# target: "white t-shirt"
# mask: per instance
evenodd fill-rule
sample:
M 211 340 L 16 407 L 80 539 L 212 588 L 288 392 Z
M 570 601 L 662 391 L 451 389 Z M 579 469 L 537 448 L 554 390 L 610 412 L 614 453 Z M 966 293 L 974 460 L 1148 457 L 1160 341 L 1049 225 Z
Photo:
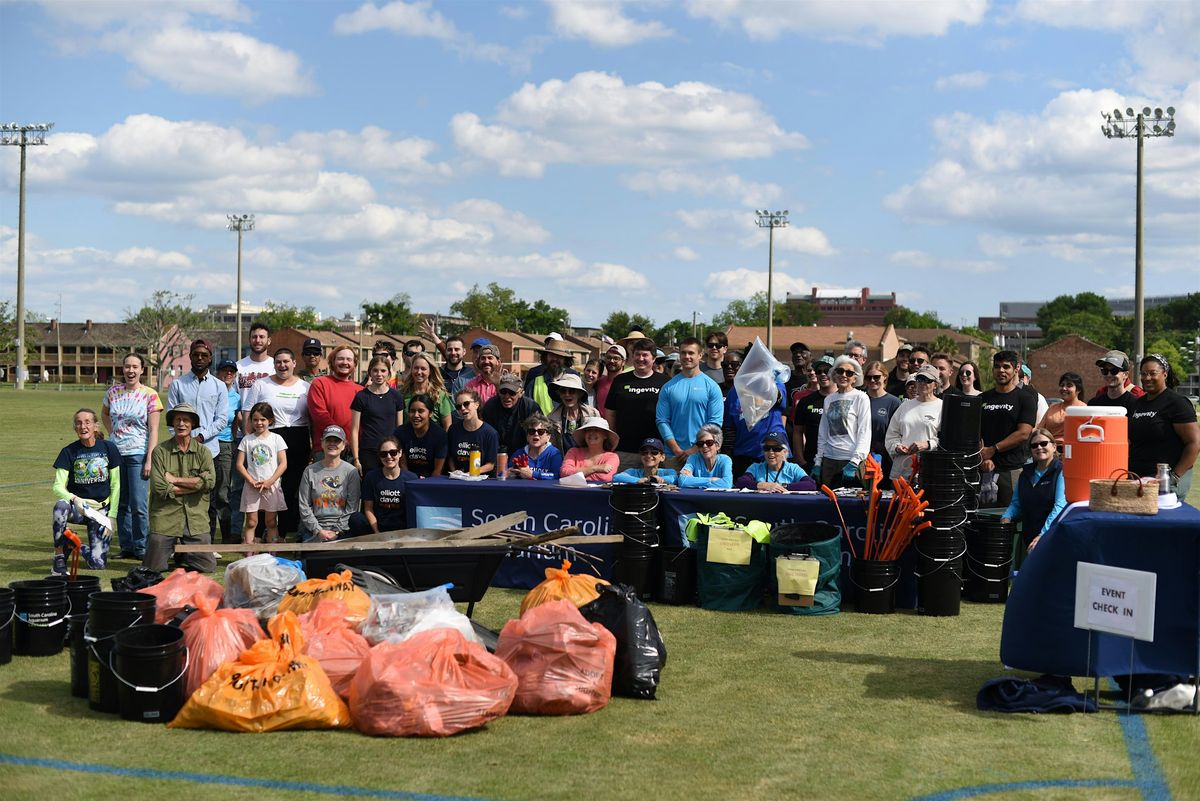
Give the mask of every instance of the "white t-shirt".
M 885 446 L 888 452 L 893 454 L 892 470 L 889 478 L 910 477 L 911 471 L 912 455 L 894 455 L 895 448 L 899 445 L 928 440 L 931 449 L 938 448 L 938 435 L 944 399 L 934 398 L 925 402 L 914 399 L 905 400 L 897 410 L 890 421 L 885 437 Z
M 237 385 L 243 401 L 243 409 L 249 408 L 246 402 L 248 391 L 257 383 L 274 374 L 274 361 L 270 356 L 262 361 L 254 361 L 249 355 L 237 361 Z
M 290 386 L 280 386 L 271 377 L 256 381 L 243 395 L 243 414 L 248 417 L 250 408 L 257 402 L 266 402 L 272 407 L 275 417 L 273 428 L 308 425 L 307 397 L 311 384 L 300 379 Z
M 244 452 L 246 469 L 253 479 L 261 481 L 270 477 L 278 467 L 278 454 L 287 449 L 287 445 L 279 435 L 269 431 L 263 437 L 259 437 L 253 434 L 244 437 L 238 447 L 240 451 Z

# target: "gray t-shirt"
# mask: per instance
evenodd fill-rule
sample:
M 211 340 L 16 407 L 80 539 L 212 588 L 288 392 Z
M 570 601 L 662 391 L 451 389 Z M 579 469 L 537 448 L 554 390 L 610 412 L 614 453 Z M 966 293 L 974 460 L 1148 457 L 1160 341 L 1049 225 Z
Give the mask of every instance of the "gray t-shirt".
M 359 511 L 361 492 L 360 477 L 355 467 L 343 460 L 335 468 L 326 468 L 322 460 L 309 465 L 302 475 L 298 495 L 298 509 L 301 520 L 301 530 L 311 534 L 323 528 L 343 532 L 349 530 L 349 518 L 352 513 Z

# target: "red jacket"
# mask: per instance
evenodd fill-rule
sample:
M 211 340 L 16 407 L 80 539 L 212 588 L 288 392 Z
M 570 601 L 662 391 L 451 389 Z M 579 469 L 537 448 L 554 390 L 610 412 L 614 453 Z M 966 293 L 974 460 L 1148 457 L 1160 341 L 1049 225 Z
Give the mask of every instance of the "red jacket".
M 362 386 L 352 380 L 341 380 L 329 375 L 317 377 L 311 384 L 307 399 L 313 447 L 314 452 L 322 450 L 322 433 L 328 425 L 338 425 L 344 429 L 347 439 L 350 435 L 352 418 L 351 403 Z

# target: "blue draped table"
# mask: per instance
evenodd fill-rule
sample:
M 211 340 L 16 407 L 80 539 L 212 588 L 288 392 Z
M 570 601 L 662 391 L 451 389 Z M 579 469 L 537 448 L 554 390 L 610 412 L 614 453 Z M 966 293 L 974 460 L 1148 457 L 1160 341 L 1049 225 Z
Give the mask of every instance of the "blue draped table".
M 1094 512 L 1082 508 L 1071 510 L 1041 539 L 1014 579 L 1004 619 L 1000 656 L 1004 665 L 1034 672 L 1078 676 L 1108 676 L 1135 673 L 1164 673 L 1194 675 L 1200 663 L 1200 511 L 1186 504 L 1176 510 L 1163 510 L 1152 516 Z M 1137 641 L 1111 634 L 1074 628 L 1077 563 L 1081 561 L 1157 574 L 1154 641 Z M 1092 638 L 1089 661 L 1089 633 Z

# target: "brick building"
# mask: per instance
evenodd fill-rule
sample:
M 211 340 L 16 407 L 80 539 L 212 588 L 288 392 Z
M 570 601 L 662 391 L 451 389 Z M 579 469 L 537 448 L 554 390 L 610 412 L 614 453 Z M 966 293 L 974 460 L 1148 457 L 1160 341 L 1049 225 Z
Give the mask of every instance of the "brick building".
M 1058 397 L 1058 381 L 1062 374 L 1069 371 L 1078 373 L 1082 377 L 1085 391 L 1081 397 L 1085 400 L 1093 396 L 1100 386 L 1100 375 L 1095 364 L 1109 349 L 1074 333 L 1062 338 L 1048 345 L 1028 351 L 1027 362 L 1033 372 L 1032 383 L 1039 393 L 1049 398 Z M 1134 370 L 1133 381 L 1138 380 Z
M 788 293 L 785 302 L 791 304 L 806 303 L 816 306 L 822 313 L 820 320 L 821 325 L 855 325 L 859 326 L 870 325 L 882 326 L 887 313 L 897 305 L 895 293 L 884 294 L 878 293 L 873 294 L 867 286 L 856 292 L 854 290 L 811 287 L 811 294 L 807 296 Z

